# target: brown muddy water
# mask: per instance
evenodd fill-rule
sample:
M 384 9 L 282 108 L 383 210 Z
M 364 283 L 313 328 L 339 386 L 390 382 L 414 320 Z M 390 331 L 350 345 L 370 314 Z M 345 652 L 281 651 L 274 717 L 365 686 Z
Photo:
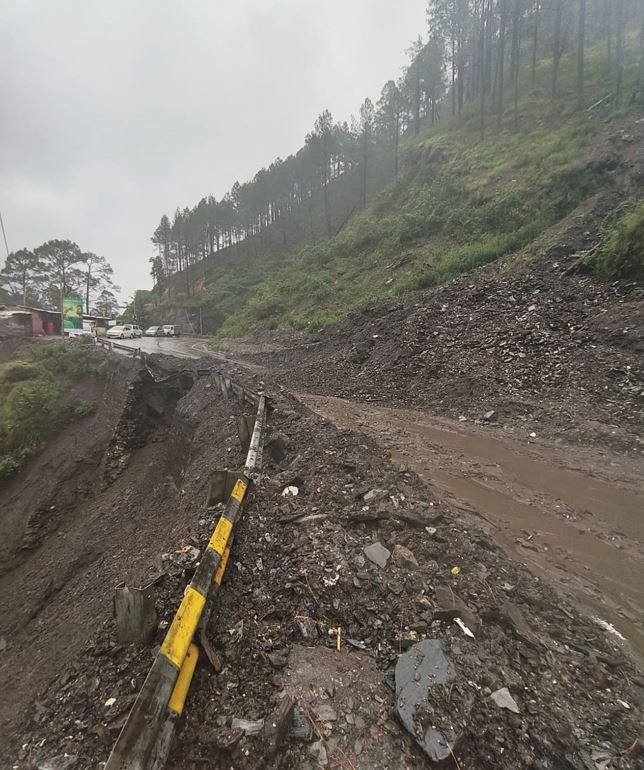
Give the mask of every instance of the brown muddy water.
M 435 418 L 423 412 L 374 406 L 334 398 L 305 395 L 299 398 L 311 408 L 341 427 L 359 430 L 371 436 L 390 451 L 394 461 L 415 471 L 453 505 L 477 518 L 478 522 L 509 555 L 565 592 L 582 600 L 592 615 L 611 624 L 632 646 L 640 658 L 644 659 L 644 477 L 640 462 L 602 450 L 538 444 L 527 437 L 507 437 L 502 431 Z

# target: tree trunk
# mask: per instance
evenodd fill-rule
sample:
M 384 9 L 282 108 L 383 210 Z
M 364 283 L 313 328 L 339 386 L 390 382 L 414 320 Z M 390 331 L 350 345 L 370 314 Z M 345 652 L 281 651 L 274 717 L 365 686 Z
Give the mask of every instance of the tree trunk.
M 534 86 L 536 82 L 536 69 L 538 54 L 539 26 L 541 5 L 540 0 L 536 0 L 534 15 L 533 41 L 532 60 L 532 85 Z
M 514 81 L 514 124 L 515 132 L 519 132 L 519 82 L 521 49 L 521 20 L 522 4 L 523 0 L 515 0 L 513 23 L 513 65 L 514 69 L 513 73 Z
M 644 0 L 640 0 L 641 14 L 641 21 L 639 42 L 640 50 L 639 79 L 636 94 L 636 101 L 640 104 L 644 104 Z
M 583 107 L 584 101 L 585 55 L 586 29 L 586 0 L 579 0 L 580 4 L 579 13 L 578 45 L 577 56 L 577 94 L 580 107 Z
M 455 24 L 455 19 L 452 18 L 451 52 L 451 68 L 452 100 L 452 115 L 456 114 L 457 99 L 456 88 L 456 47 Z
M 480 30 L 479 53 L 481 65 L 480 80 L 480 137 L 482 141 L 485 137 L 485 119 L 486 97 L 487 79 L 486 74 L 486 5 L 483 1 L 481 8 L 481 21 Z
M 612 70 L 612 0 L 604 0 L 604 19 L 606 32 L 607 50 L 607 57 L 608 69 Z
M 414 64 L 415 72 L 415 92 L 414 115 L 414 132 L 417 137 L 420 132 L 420 101 L 421 97 L 420 80 L 420 64 L 418 56 Z
M 394 174 L 395 180 L 398 180 L 399 168 L 399 149 L 400 127 L 400 112 L 397 110 L 396 117 L 395 139 L 394 146 Z
M 552 92 L 553 97 L 557 96 L 558 77 L 560 64 L 562 53 L 562 42 L 561 38 L 562 32 L 562 0 L 555 0 L 555 24 L 554 33 L 553 56 L 553 69 Z
M 625 27 L 624 0 L 615 0 L 616 18 L 616 64 L 617 70 L 616 93 L 615 100 L 617 107 L 620 103 L 622 90 L 624 69 L 624 45 Z
M 368 153 L 367 149 L 368 137 L 366 131 L 363 138 L 363 158 L 361 180 L 361 198 L 362 208 L 365 209 L 367 201 L 367 173 Z
M 505 55 L 505 38 L 507 19 L 507 0 L 502 0 L 501 7 L 501 14 L 499 38 L 499 49 L 497 66 L 498 76 L 498 80 L 497 87 L 498 91 L 497 108 L 497 127 L 501 128 L 503 119 L 504 97 L 504 77 Z

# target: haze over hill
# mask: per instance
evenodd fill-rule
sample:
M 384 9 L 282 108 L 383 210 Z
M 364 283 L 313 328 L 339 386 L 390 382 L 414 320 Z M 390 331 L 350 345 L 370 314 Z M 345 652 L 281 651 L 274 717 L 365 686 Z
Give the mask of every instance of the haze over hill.
M 160 222 L 152 237 L 159 254 L 151 263 L 157 291 L 138 302 L 159 308 L 155 317 L 174 312 L 200 329 L 234 336 L 285 325 L 298 328 L 323 326 L 363 303 L 440 282 L 483 263 L 520 250 L 594 194 L 614 188 L 621 178 L 615 175 L 606 139 L 636 121 L 642 106 L 642 43 L 632 26 L 643 23 L 639 3 L 625 1 L 613 7 L 598 3 L 470 3 L 457 7 L 437 1 L 428 5 L 428 28 L 409 51 L 409 61 L 399 79 L 386 81 L 377 103 L 364 99 L 351 125 L 323 110 L 297 153 L 260 170 L 251 181 L 234 185 L 224 197 L 205 196 L 191 208 L 183 203 Z M 608 257 L 602 262 L 605 276 L 617 270 Z M 638 199 L 638 189 L 620 193 Z
M 193 200 L 208 189 L 220 197 L 237 178 L 245 179 L 278 154 L 286 155 L 296 149 L 322 103 L 347 118 L 366 93 L 376 94 L 382 80 L 401 66 L 410 40 L 423 25 L 424 0 L 404 1 L 392 15 L 389 0 L 331 0 L 322 4 L 311 0 L 196 0 L 185 7 L 169 0 L 133 2 L 7 0 L 0 9 L 0 88 L 4 118 L 0 127 L 0 202 L 10 249 L 31 248 L 51 238 L 68 238 L 109 259 L 125 294 L 150 285 L 148 259 L 152 251 L 148 237 L 162 210 L 172 210 L 178 199 Z

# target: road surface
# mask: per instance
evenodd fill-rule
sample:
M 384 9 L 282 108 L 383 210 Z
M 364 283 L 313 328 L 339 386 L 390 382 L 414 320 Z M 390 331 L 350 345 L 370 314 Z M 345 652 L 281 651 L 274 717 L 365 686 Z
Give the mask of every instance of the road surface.
M 644 483 L 637 463 L 604 450 L 543 445 L 537 446 L 514 441 L 497 432 L 434 417 L 426 412 L 382 407 L 302 393 L 298 397 L 312 409 L 344 429 L 352 429 L 371 435 L 400 463 L 414 470 L 453 505 L 477 517 L 481 525 L 507 553 L 567 592 L 580 598 L 598 617 L 611 623 L 644 658 L 644 599 L 641 588 L 644 583 Z M 205 355 L 256 369 L 260 368 L 210 350 L 205 341 L 192 338 L 144 338 L 118 342 L 151 353 L 161 353 L 184 358 L 199 358 Z

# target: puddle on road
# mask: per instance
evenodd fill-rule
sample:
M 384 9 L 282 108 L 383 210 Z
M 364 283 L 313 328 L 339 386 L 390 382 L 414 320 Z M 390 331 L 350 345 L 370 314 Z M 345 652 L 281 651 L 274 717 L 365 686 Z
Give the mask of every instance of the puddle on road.
M 562 467 L 562 458 L 539 449 L 537 458 L 518 443 L 444 425 L 419 412 L 383 408 L 324 397 L 302 396 L 302 400 L 312 409 L 339 425 L 368 433 L 389 450 L 394 461 L 411 468 L 429 483 L 438 488 L 444 498 L 461 509 L 478 517 L 479 523 L 507 553 L 566 592 L 581 597 L 597 616 L 608 621 L 631 642 L 638 654 L 644 659 L 644 559 L 644 497 L 617 483 L 595 477 L 591 470 L 584 472 Z M 567 510 L 572 519 L 564 517 Z

